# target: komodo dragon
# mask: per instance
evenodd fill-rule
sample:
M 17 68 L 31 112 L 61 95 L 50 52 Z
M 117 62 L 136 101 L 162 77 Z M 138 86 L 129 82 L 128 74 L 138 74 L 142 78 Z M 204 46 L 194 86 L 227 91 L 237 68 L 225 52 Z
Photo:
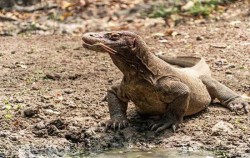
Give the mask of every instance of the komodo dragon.
M 87 33 L 83 35 L 83 47 L 91 50 L 108 52 L 115 65 L 118 67 L 123 74 L 123 78 L 120 84 L 112 87 L 107 93 L 108 106 L 111 119 L 106 122 L 106 127 L 118 129 L 128 126 L 128 121 L 126 116 L 126 112 L 129 100 L 133 101 L 139 114 L 148 115 L 159 115 L 163 118 L 150 125 L 151 130 L 155 130 L 157 133 L 171 127 L 174 131 L 182 121 L 184 116 L 192 115 L 201 111 L 207 107 L 213 99 L 217 98 L 221 103 L 224 106 L 233 111 L 247 113 L 249 110 L 249 104 L 233 91 L 213 78 L 211 76 L 210 70 L 204 59 L 191 57 L 180 57 L 172 58 L 165 56 L 158 57 L 154 54 L 150 52 L 146 44 L 140 36 L 132 32 L 124 31 L 115 31 L 111 32 Z M 187 68 L 177 68 L 169 64 L 176 64 Z

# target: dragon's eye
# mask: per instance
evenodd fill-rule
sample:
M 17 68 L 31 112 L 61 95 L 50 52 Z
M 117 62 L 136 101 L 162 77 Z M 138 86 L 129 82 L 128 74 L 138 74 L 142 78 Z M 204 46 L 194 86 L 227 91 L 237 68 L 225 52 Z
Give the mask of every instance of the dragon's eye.
M 113 33 L 109 34 L 109 36 L 110 40 L 115 41 L 120 39 L 120 34 L 118 33 Z

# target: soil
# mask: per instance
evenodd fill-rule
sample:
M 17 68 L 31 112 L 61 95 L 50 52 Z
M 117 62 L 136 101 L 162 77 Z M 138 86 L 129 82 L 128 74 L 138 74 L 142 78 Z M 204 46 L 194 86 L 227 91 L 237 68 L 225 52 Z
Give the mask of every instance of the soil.
M 49 155 L 53 157 L 59 157 L 69 153 L 76 154 L 83 152 L 97 152 L 113 148 L 127 147 L 132 148 L 149 149 L 157 147 L 190 150 L 202 149 L 214 151 L 218 155 L 226 157 L 250 157 L 250 114 L 239 115 L 224 108 L 217 104 L 212 105 L 197 115 L 185 118 L 179 129 L 174 134 L 170 129 L 158 135 L 148 129 L 148 124 L 155 118 L 142 118 L 135 111 L 133 103 L 129 103 L 128 116 L 130 123 L 130 127 L 117 131 L 107 130 L 99 124 L 109 118 L 107 103 L 104 99 L 107 89 L 123 76 L 109 58 L 108 54 L 86 50 L 81 47 L 81 37 L 66 35 L 49 35 L 43 36 L 39 35 L 27 36 L 23 35 L 15 37 L 0 37 L 0 65 L 2 69 L 0 73 L 0 94 L 1 107 L 0 116 L 0 152 L 2 156 L 30 157 L 40 155 Z M 214 77 L 243 96 L 250 96 L 250 33 L 249 16 L 241 16 L 235 19 L 226 19 L 216 22 L 202 21 L 198 20 L 188 24 L 176 27 L 173 33 L 169 36 L 159 34 L 165 32 L 173 32 L 162 25 L 152 27 L 148 26 L 137 32 L 143 37 L 154 53 L 159 54 L 165 53 L 171 55 L 188 55 L 203 56 L 210 66 Z

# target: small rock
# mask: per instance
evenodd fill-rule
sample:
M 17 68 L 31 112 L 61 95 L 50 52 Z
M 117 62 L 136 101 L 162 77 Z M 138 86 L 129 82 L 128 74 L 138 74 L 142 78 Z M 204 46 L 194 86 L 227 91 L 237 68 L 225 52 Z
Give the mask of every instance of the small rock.
M 59 134 L 59 131 L 55 125 L 51 125 L 47 126 L 48 135 L 53 136 L 55 136 Z
M 164 35 L 164 33 L 161 33 L 160 32 L 152 34 L 153 37 L 163 37 Z
M 73 102 L 75 101 L 67 101 L 69 102 L 64 102 L 63 105 L 73 108 L 77 107 L 77 105 Z
M 75 100 L 81 100 L 81 97 L 79 96 L 75 96 Z
M 27 65 L 23 65 L 22 64 L 18 65 L 18 66 L 24 69 L 27 69 L 28 68 Z
M 54 109 L 55 107 L 55 105 L 53 104 L 44 104 L 41 106 L 45 109 Z
M 164 39 L 160 39 L 162 40 L 159 40 L 159 42 L 164 43 L 168 43 L 168 40 Z
M 44 122 L 45 121 L 40 121 L 42 122 L 37 123 L 35 126 L 36 129 L 40 130 L 45 128 L 46 126 Z
M 46 79 L 57 80 L 61 79 L 61 76 L 58 74 L 46 74 L 44 78 Z
M 64 93 L 69 94 L 75 93 L 74 92 L 74 90 L 72 89 L 66 89 L 65 88 Z
M 172 36 L 173 37 L 174 37 L 178 35 L 179 35 L 181 34 L 175 31 L 171 34 Z
M 14 134 L 13 134 L 9 136 L 9 139 L 12 141 L 17 141 L 18 139 L 18 135 Z
M 48 135 L 47 129 L 43 129 L 38 131 L 33 131 L 33 132 L 37 137 L 41 137 L 45 138 L 49 136 Z
M 43 95 L 42 98 L 48 100 L 54 97 L 50 95 Z
M 71 74 L 73 75 L 69 75 L 68 78 L 70 80 L 75 80 L 81 77 L 83 75 L 79 74 Z
M 32 117 L 37 114 L 38 114 L 38 109 L 33 109 L 29 108 L 29 109 L 24 110 L 24 116 L 27 117 Z
M 32 85 L 31 90 L 39 90 L 41 88 L 37 85 Z
M 133 128 L 129 127 L 126 128 L 121 131 L 123 135 L 125 138 L 125 140 L 129 140 L 129 139 L 133 138 L 133 137 L 136 133 L 136 132 Z
M 230 25 L 234 26 L 236 28 L 240 28 L 241 24 L 241 21 L 234 21 L 230 22 Z
M 229 71 L 224 72 L 227 74 L 233 74 L 233 72 Z
M 58 119 L 54 120 L 49 123 L 51 125 L 55 125 L 59 130 L 60 128 L 60 130 L 65 128 L 66 124 L 65 123 L 62 119 Z
M 84 141 L 84 137 L 85 137 L 83 133 L 77 132 L 71 132 L 73 133 L 69 133 L 65 134 L 65 138 L 68 140 L 72 141 L 73 143 L 82 142 Z
M 215 61 L 215 64 L 219 66 L 226 65 L 228 65 L 228 63 L 226 59 L 219 59 Z
M 73 126 L 69 126 L 66 128 L 70 131 L 78 131 L 79 129 L 79 127 Z
M 236 66 L 231 64 L 226 67 L 228 68 L 235 68 Z
M 50 109 L 45 109 L 43 110 L 45 115 L 55 115 L 53 114 L 58 115 L 61 113 Z
M 63 95 L 59 94 L 57 94 L 57 95 L 54 99 L 55 104 L 56 103 L 59 103 L 64 100 L 64 99 Z
M 230 134 L 234 128 L 235 127 L 231 124 L 223 121 L 220 121 L 212 127 L 212 135 L 218 135 L 226 133 L 226 134 Z
M 6 137 L 11 134 L 10 133 L 9 131 L 8 131 L 0 131 L 0 137 Z
M 197 41 L 201 41 L 205 38 L 201 36 L 197 36 L 196 39 Z
M 38 120 L 37 118 L 38 121 L 45 120 L 47 117 L 42 113 L 38 114 L 37 116 Z
M 191 9 L 195 4 L 193 1 L 188 1 L 186 4 L 181 7 L 182 12 L 183 11 L 187 11 Z
M 13 102 L 18 103 L 24 103 L 24 100 L 20 98 L 18 98 Z

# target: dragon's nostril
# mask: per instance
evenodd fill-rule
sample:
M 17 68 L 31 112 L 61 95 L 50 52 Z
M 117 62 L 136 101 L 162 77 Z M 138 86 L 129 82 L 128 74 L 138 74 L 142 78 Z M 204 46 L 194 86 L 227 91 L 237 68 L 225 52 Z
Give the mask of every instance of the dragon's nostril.
M 91 34 L 89 36 L 93 37 L 95 35 Z

